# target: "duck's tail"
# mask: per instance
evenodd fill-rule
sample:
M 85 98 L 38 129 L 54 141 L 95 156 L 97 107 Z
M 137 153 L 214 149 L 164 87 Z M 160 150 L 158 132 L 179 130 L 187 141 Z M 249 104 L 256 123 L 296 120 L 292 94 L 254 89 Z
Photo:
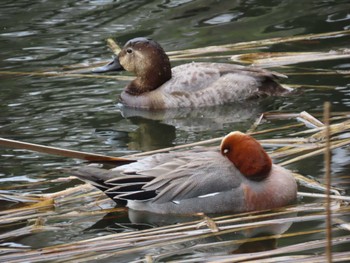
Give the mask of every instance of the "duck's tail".
M 110 170 L 107 170 L 99 168 L 88 166 L 84 166 L 74 169 L 69 169 L 68 172 L 69 173 L 75 176 L 84 181 L 85 181 L 94 186 L 100 190 L 104 192 L 104 191 L 108 190 L 109 187 L 105 182 L 119 175 L 119 174 Z
M 153 177 L 149 177 L 136 175 L 121 175 L 118 171 L 109 170 L 88 166 L 84 166 L 76 169 L 69 170 L 69 173 L 75 176 L 84 181 L 86 181 L 97 188 L 105 193 L 105 194 L 119 205 L 125 205 L 128 200 L 140 200 L 145 201 L 155 197 L 156 196 L 155 191 L 148 191 L 141 188 L 148 182 L 154 179 Z
M 281 96 L 286 95 L 292 92 L 294 90 L 286 85 L 284 85 L 280 84 L 276 78 L 269 77 L 265 77 L 262 81 L 259 89 L 262 94 L 265 94 L 271 96 Z

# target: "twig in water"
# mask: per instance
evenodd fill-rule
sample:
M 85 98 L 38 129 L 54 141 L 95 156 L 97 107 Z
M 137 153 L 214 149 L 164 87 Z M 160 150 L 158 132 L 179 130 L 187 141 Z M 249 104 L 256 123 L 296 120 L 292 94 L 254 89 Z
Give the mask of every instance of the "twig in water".
M 324 102 L 324 113 L 325 135 L 325 151 L 324 155 L 325 167 L 326 194 L 326 233 L 327 237 L 326 250 L 327 261 L 330 263 L 332 262 L 332 230 L 331 207 L 330 189 L 331 185 L 331 179 L 330 175 L 331 171 L 331 158 L 330 135 L 330 107 L 331 107 L 329 102 Z
M 16 148 L 28 150 L 38 152 L 49 154 L 62 156 L 71 158 L 75 158 L 93 162 L 112 162 L 129 163 L 134 161 L 129 159 L 119 157 L 115 157 L 102 155 L 90 153 L 78 151 L 69 150 L 60 148 L 47 146 L 36 144 L 28 143 L 15 140 L 6 139 L 4 138 L 0 138 L 0 146 L 3 146 L 11 148 Z

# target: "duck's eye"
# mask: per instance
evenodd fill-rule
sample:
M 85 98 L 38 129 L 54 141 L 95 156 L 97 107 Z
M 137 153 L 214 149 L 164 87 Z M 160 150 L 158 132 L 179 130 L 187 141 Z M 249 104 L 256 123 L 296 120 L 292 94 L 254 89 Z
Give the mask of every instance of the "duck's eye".
M 127 51 L 128 54 L 129 52 L 129 54 L 133 52 L 131 48 L 129 48 L 125 51 Z
M 229 148 L 225 148 L 223 151 L 223 154 L 228 154 L 230 150 Z

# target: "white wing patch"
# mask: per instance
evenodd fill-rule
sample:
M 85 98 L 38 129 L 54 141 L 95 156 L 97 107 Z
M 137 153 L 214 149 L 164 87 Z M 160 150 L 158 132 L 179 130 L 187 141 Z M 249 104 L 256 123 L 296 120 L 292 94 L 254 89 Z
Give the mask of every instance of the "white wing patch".
M 203 195 L 198 196 L 198 198 L 203 198 L 216 196 L 217 195 L 221 193 L 219 192 L 213 192 L 215 193 L 211 193 Z

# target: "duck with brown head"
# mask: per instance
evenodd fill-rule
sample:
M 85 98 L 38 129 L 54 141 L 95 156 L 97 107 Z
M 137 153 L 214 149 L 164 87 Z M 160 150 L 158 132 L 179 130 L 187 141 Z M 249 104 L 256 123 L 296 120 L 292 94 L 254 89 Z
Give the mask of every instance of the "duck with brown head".
M 286 77 L 281 74 L 254 67 L 247 67 L 226 63 L 212 63 L 202 62 L 185 64 L 172 68 L 170 64 L 169 59 L 162 47 L 156 42 L 147 38 L 134 38 L 126 43 L 114 61 L 103 67 L 98 68 L 93 71 L 99 73 L 110 71 L 126 70 L 132 72 L 136 75 L 136 79 L 129 83 L 126 88 L 122 93 L 120 97 L 123 104 L 130 107 L 152 109 L 161 109 L 185 107 L 198 107 L 218 105 L 231 102 L 240 101 L 263 95 L 282 95 L 287 94 L 290 90 L 282 87 L 276 80 L 280 77 Z
M 71 172 L 83 180 L 89 181 L 104 192 L 117 203 L 125 204 L 133 210 L 165 214 L 189 214 L 201 212 L 208 213 L 242 212 L 276 208 L 289 204 L 296 199 L 297 189 L 296 182 L 291 172 L 277 165 L 272 164 L 271 159 L 259 143 L 251 136 L 238 132 L 232 132 L 224 138 L 219 149 L 207 148 L 192 149 L 188 151 L 163 153 L 141 158 L 135 162 L 127 165 L 123 165 L 109 171 L 90 167 L 83 167 Z
M 223 139 L 220 147 L 221 149 L 221 153 L 229 159 L 237 168 L 242 174 L 251 179 L 259 181 L 267 177 L 272 167 L 272 161 L 266 152 L 258 142 L 251 137 L 244 134 L 236 131 L 229 134 Z
M 171 67 L 169 59 L 162 48 L 158 43 L 146 38 L 136 38 L 127 42 L 125 46 L 127 46 L 119 54 L 119 60 L 121 65 L 124 65 L 124 69 L 136 74 L 137 78 L 128 85 L 125 91 L 130 94 L 136 96 L 143 94 L 143 93 L 151 91 L 159 87 L 164 83 L 171 79 Z

